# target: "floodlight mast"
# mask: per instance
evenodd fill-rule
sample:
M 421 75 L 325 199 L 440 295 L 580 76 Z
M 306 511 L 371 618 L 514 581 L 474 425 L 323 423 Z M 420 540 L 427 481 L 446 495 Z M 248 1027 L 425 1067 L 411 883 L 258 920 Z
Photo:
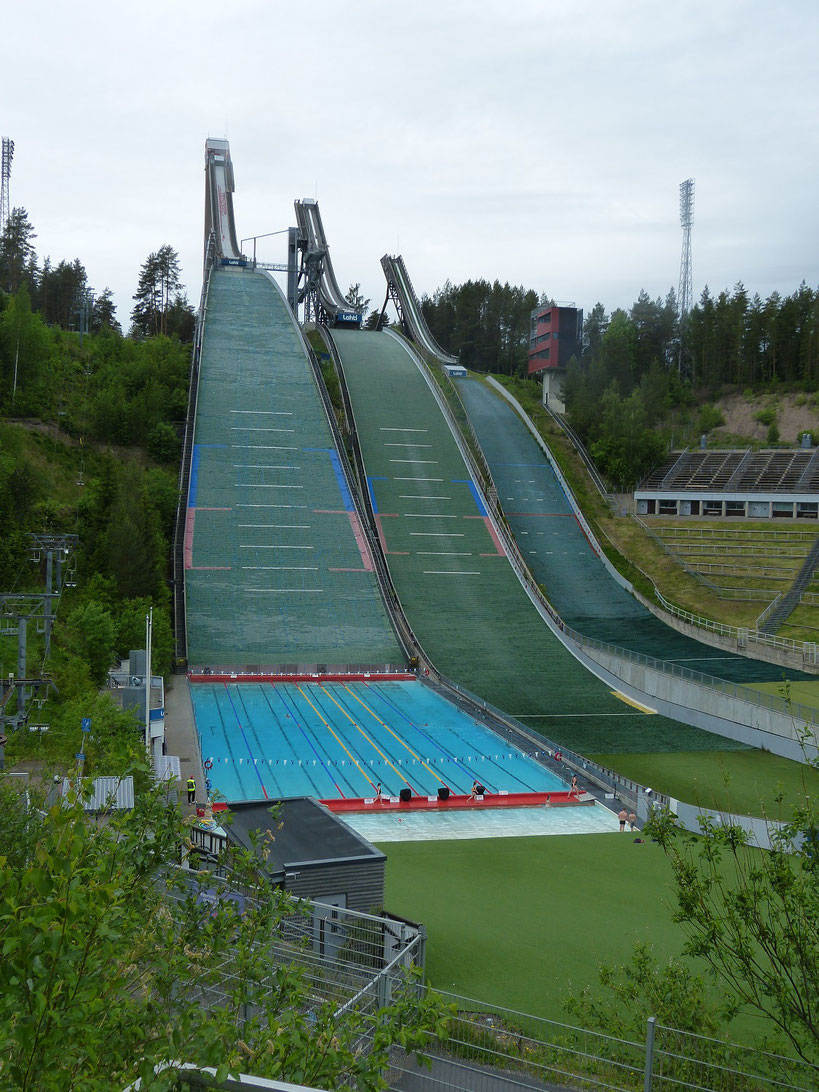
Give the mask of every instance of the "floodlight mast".
M 691 236 L 693 220 L 695 179 L 690 178 L 680 183 L 679 187 L 680 197 L 680 220 L 683 234 L 679 281 L 678 304 L 680 322 L 684 320 L 693 305 L 693 285 L 691 243 Z
M 9 187 L 12 161 L 14 153 L 14 140 L 3 136 L 2 141 L 2 157 L 0 165 L 0 234 L 4 233 L 10 215 L 9 202 Z

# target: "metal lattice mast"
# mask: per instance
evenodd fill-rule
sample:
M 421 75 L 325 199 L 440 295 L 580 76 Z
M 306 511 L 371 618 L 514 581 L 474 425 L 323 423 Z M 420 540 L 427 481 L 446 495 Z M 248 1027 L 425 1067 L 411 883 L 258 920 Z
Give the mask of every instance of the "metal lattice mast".
M 0 184 L 0 234 L 5 230 L 9 217 L 9 187 L 12 161 L 14 152 L 14 141 L 5 137 L 2 140 L 2 160 Z
M 684 319 L 693 305 L 693 286 L 691 244 L 691 233 L 693 221 L 694 197 L 695 182 L 692 177 L 679 184 L 680 196 L 680 220 L 683 231 L 683 236 L 679 280 L 678 303 L 680 320 Z

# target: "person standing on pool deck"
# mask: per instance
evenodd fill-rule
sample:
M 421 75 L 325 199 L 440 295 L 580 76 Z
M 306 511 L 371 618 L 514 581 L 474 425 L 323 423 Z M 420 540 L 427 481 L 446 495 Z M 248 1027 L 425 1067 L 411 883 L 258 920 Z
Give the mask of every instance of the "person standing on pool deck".
M 571 783 L 569 795 L 574 796 L 580 796 L 580 791 L 576 775 L 572 775 Z
M 625 831 L 625 826 L 628 819 L 628 813 L 624 806 L 618 814 L 618 818 L 620 826 L 620 831 L 623 832 Z
M 637 828 L 636 824 L 637 822 L 637 816 L 633 811 L 628 813 L 628 820 L 631 832 L 634 832 Z
M 381 802 L 382 796 L 382 786 L 379 781 L 376 786 L 375 792 L 375 796 L 374 798 L 376 802 Z

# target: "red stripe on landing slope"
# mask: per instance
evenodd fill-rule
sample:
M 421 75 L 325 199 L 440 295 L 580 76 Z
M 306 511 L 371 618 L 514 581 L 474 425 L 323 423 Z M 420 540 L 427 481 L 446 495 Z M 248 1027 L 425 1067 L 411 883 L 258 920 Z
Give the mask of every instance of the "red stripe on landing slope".
M 188 507 L 186 515 L 186 520 L 184 542 L 184 568 L 187 570 L 192 568 L 192 552 L 194 532 L 195 516 L 195 508 Z
M 383 553 L 386 555 L 395 554 L 393 555 L 409 556 L 408 551 L 392 551 L 388 550 L 383 530 L 382 523 L 382 518 L 398 518 L 397 514 L 379 513 L 375 514 L 376 528 Z
M 595 547 L 588 535 L 585 529 L 577 517 L 576 513 L 573 513 L 578 526 L 586 539 L 593 553 L 597 557 L 601 556 L 598 551 Z
M 501 556 L 505 557 L 506 553 L 500 540 L 496 533 L 491 520 L 488 516 L 465 516 L 466 519 L 482 519 L 497 551 L 497 555 L 487 554 L 481 554 L 481 556 Z
M 374 566 L 368 545 L 359 521 L 358 515 L 354 512 L 348 512 L 349 521 L 356 541 L 365 571 L 371 572 L 374 571 Z

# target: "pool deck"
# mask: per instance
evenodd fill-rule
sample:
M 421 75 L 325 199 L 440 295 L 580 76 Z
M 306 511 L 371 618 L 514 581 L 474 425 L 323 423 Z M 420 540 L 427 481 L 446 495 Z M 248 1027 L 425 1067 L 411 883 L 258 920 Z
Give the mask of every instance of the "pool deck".
M 546 806 L 559 807 L 591 806 L 595 804 L 595 797 L 590 793 L 573 794 L 568 791 L 547 793 L 507 793 L 487 794 L 474 798 L 470 795 L 450 794 L 445 800 L 435 796 L 415 796 L 403 801 L 399 797 L 328 799 L 320 801 L 330 810 L 338 813 L 359 812 L 439 810 L 444 811 L 463 809 L 480 809 L 506 807 Z

